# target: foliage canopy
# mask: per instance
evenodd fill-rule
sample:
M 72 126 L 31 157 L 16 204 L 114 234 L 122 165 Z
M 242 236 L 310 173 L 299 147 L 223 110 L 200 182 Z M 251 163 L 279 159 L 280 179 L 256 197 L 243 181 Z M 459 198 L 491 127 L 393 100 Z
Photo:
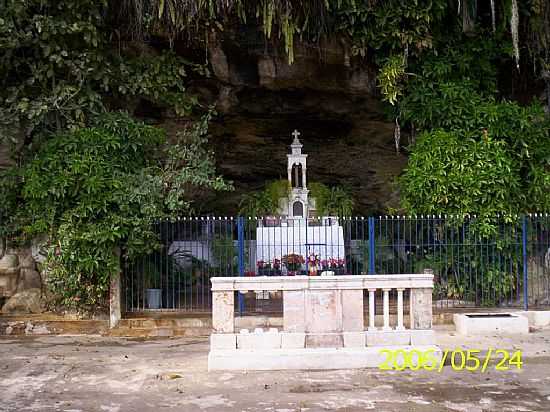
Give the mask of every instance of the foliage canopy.
M 30 236 L 47 234 L 49 240 L 48 255 L 46 263 L 49 281 L 54 291 L 58 293 L 65 305 L 92 309 L 105 297 L 111 274 L 118 270 L 119 260 L 115 252 L 118 247 L 126 257 L 130 257 L 155 250 L 157 238 L 152 226 L 155 221 L 190 212 L 191 204 L 188 193 L 193 187 L 208 187 L 218 191 L 230 188 L 215 172 L 212 159 L 204 145 L 209 116 L 183 133 L 178 144 L 166 154 L 163 150 L 165 135 L 162 129 L 139 123 L 120 113 L 101 116 L 94 126 L 56 135 L 44 144 L 24 171 L 22 196 L 26 206 L 20 217 L 25 224 L 25 233 Z
M 107 109 L 123 106 L 125 101 L 138 97 L 145 98 L 173 108 L 179 113 L 189 111 L 196 101 L 186 93 L 184 80 L 188 70 L 201 70 L 199 66 L 192 65 L 170 52 L 134 53 L 128 43 L 116 38 L 117 31 L 109 24 L 109 5 L 108 1 L 76 0 L 49 1 L 33 0 L 1 0 L 0 8 L 3 12 L 0 18 L 0 125 L 10 125 L 4 129 L 11 134 L 7 136 L 17 141 L 20 133 L 27 137 L 47 134 L 70 128 L 84 127 L 91 118 Z

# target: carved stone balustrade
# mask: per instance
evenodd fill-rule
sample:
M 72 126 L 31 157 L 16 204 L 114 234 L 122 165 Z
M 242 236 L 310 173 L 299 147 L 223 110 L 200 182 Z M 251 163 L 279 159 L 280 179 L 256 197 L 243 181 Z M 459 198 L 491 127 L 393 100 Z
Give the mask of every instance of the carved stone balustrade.
M 377 356 L 369 352 L 368 347 L 423 346 L 433 347 L 434 339 L 432 328 L 432 303 L 433 273 L 417 274 L 347 276 L 242 277 L 215 277 L 211 279 L 213 299 L 213 330 L 209 363 L 209 369 L 285 369 L 342 367 L 356 364 L 350 363 L 350 350 L 363 360 L 351 367 L 366 367 L 375 365 Z M 272 328 L 265 332 L 259 327 L 252 332 L 245 329 L 235 334 L 235 292 L 246 293 L 250 291 L 283 291 L 283 331 Z M 395 325 L 390 322 L 390 292 L 397 296 L 397 315 Z M 382 295 L 382 325 L 376 325 L 376 298 Z M 408 291 L 410 305 L 408 326 L 404 321 L 404 294 Z M 364 329 L 364 290 L 368 290 L 368 329 Z M 321 350 L 330 361 L 325 367 L 317 350 Z

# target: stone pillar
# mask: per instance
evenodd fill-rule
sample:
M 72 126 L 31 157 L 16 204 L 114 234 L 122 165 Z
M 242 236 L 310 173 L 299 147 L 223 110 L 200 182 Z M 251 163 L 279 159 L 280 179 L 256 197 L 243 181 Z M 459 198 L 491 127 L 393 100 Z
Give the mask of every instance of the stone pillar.
M 111 275 L 110 286 L 110 318 L 109 328 L 115 328 L 118 324 L 121 319 L 121 278 L 119 273 Z
M 389 313 L 389 293 L 390 289 L 383 289 L 383 330 L 390 330 Z
M 217 333 L 234 333 L 234 291 L 212 291 L 213 298 L 212 303 L 212 318 L 213 330 Z
M 119 264 L 119 268 L 118 272 L 111 275 L 109 293 L 109 305 L 110 309 L 109 326 L 111 328 L 115 328 L 121 320 L 121 315 L 122 311 L 121 308 L 122 304 L 121 291 L 121 281 L 120 258 L 120 249 L 115 249 L 115 254 L 118 258 Z
M 375 323 L 375 295 L 376 289 L 369 289 L 369 324 L 368 329 L 371 330 L 376 330 Z
M 432 292 L 433 288 L 412 288 L 410 295 L 410 329 L 432 329 Z M 434 274 L 430 268 L 423 271 L 426 274 Z
M 403 304 L 403 293 L 404 289 L 397 289 L 397 316 L 398 314 L 397 325 L 396 330 L 404 330 L 403 319 L 403 309 L 404 311 Z

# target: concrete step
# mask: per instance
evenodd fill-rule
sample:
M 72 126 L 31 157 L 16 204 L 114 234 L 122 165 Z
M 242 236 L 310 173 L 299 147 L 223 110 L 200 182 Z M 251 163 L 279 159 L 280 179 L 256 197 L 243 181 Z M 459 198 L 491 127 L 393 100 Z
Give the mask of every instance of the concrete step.
M 183 318 L 136 318 L 122 319 L 119 323 L 119 327 L 136 328 L 157 328 L 161 327 L 178 328 L 212 328 L 212 321 L 210 317 L 203 317 L 191 318 L 185 317 Z
M 183 336 L 195 337 L 204 336 L 209 336 L 211 332 L 212 324 L 211 316 L 176 316 L 172 314 L 154 314 L 150 316 L 130 317 L 121 320 L 116 328 L 110 330 L 108 334 L 112 336 L 141 337 L 160 337 Z
M 25 335 L 69 335 L 92 334 L 104 334 L 109 330 L 108 320 L 82 320 L 64 319 L 60 317 L 59 319 L 48 319 L 48 317 L 42 318 L 30 315 L 31 316 L 4 316 L 0 317 L 0 335 L 18 336 Z
M 184 337 L 204 337 L 209 336 L 211 332 L 211 328 L 201 327 L 174 328 L 168 327 L 144 328 L 139 328 L 117 327 L 109 331 L 109 336 L 128 337 L 177 337 L 175 336 Z

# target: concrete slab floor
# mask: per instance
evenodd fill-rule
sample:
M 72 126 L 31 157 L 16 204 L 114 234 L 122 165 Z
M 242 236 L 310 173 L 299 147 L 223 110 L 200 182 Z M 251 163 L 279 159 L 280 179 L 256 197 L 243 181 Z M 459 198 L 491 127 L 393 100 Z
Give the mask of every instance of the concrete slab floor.
M 446 365 L 441 373 L 433 371 L 394 371 L 368 370 L 236 372 L 207 372 L 208 340 L 195 338 L 135 339 L 86 336 L 0 337 L 0 411 L 120 412 L 125 411 L 262 411 L 269 412 L 314 411 L 500 411 L 550 411 L 550 329 L 538 330 L 526 336 L 495 337 L 489 336 L 467 338 L 456 336 L 449 327 L 435 331 L 442 349 L 464 348 L 485 350 L 489 347 L 523 351 L 523 370 L 495 371 L 494 365 L 485 372 L 454 371 Z

